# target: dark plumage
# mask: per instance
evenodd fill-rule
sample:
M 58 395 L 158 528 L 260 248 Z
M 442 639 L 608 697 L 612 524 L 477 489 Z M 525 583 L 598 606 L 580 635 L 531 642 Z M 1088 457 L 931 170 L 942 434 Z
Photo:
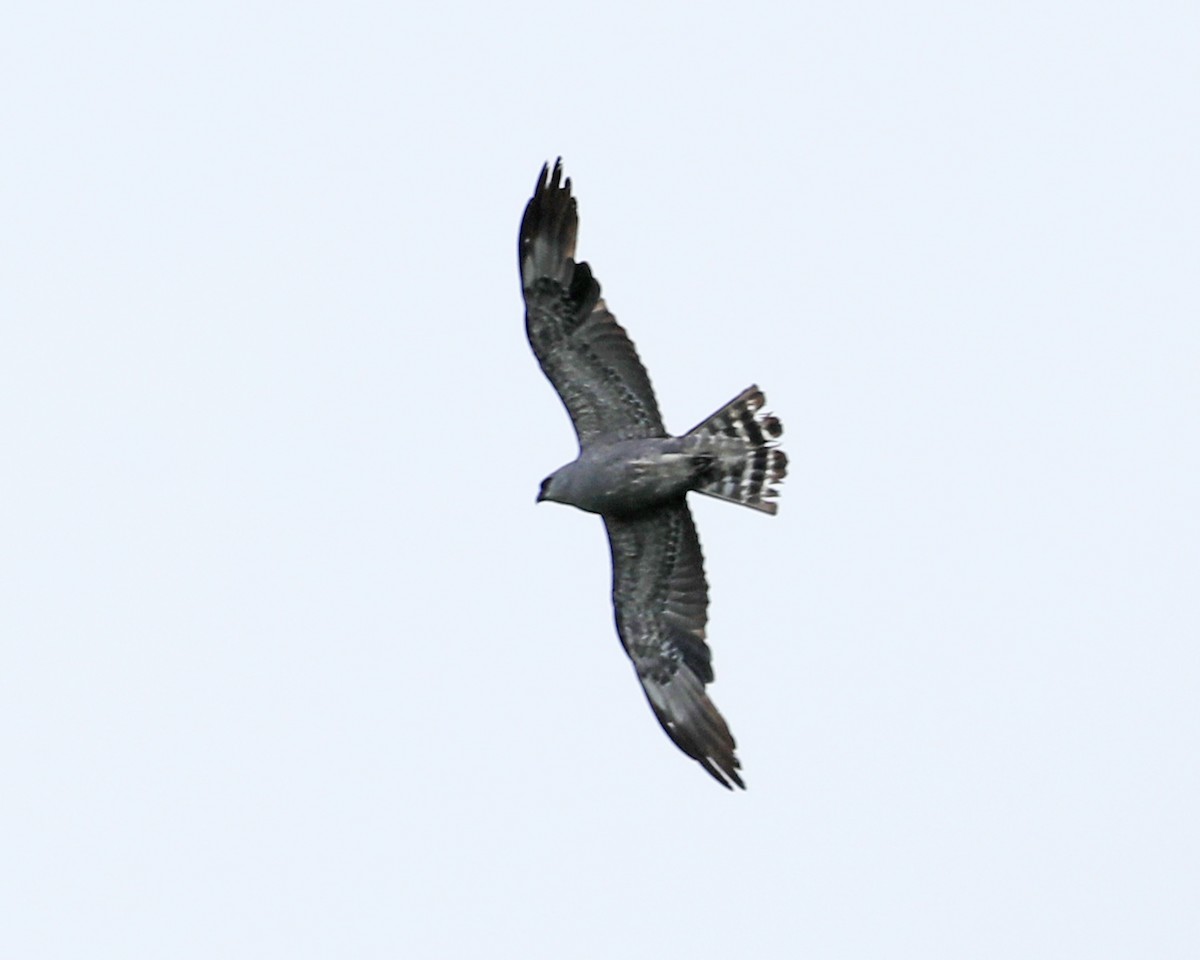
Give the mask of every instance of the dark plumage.
M 657 719 L 677 746 L 725 787 L 744 786 L 731 732 L 704 689 L 713 679 L 711 652 L 705 641 L 708 596 L 700 545 L 685 495 L 691 490 L 774 514 L 779 483 L 786 474 L 786 456 L 773 443 L 783 433 L 779 419 L 763 412 L 764 394 L 752 386 L 686 434 L 674 438 L 665 430 L 649 378 L 628 336 L 608 310 L 588 264 L 574 261 L 577 226 L 576 204 L 559 162 L 543 168 L 522 220 L 518 249 L 528 338 L 541 367 L 563 401 L 577 433 L 581 454 L 543 481 L 537 499 L 567 503 L 604 517 L 613 560 L 613 598 L 618 632 Z

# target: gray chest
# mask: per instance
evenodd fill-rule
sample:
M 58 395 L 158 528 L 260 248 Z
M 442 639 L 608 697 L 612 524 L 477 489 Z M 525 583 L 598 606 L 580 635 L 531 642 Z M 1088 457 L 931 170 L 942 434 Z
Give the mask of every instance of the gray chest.
M 677 449 L 677 440 L 629 441 L 587 451 L 573 466 L 576 474 L 572 492 L 574 505 L 591 512 L 616 515 L 638 511 L 681 496 L 692 486 L 698 471 L 694 457 Z

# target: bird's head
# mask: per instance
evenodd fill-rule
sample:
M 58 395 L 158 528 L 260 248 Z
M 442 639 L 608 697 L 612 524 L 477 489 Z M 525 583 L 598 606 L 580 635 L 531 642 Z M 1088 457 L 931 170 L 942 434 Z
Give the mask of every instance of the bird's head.
M 537 502 L 548 501 L 570 504 L 574 503 L 573 495 L 574 489 L 574 464 L 567 464 L 557 470 L 542 481 L 537 498 Z
M 536 502 L 551 501 L 555 500 L 554 491 L 555 473 L 544 479 L 541 483 Z

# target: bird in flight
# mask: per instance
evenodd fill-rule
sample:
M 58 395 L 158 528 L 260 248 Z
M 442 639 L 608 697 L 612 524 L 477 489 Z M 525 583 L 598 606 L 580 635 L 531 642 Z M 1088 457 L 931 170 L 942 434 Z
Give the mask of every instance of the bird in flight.
M 763 411 L 764 394 L 753 385 L 681 437 L 665 430 L 650 381 L 630 339 L 606 306 L 588 263 L 574 260 L 578 218 L 570 180 L 562 177 L 561 159 L 543 167 L 520 227 L 519 257 L 528 339 L 543 371 L 560 396 L 578 435 L 579 456 L 544 479 L 537 499 L 567 504 L 603 517 L 609 538 L 613 570 L 612 594 L 618 633 L 656 717 L 672 741 L 726 788 L 745 788 L 730 729 L 704 689 L 714 676 L 705 635 L 708 599 L 701 549 L 686 497 L 690 490 L 774 515 L 779 482 L 786 474 L 787 457 L 775 443 L 783 432 L 779 419 Z

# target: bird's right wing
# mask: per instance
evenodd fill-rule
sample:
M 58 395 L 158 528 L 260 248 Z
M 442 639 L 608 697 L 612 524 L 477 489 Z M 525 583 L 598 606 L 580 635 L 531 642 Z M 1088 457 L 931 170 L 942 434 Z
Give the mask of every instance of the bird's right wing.
M 631 518 L 604 517 L 613 556 L 613 598 L 618 631 L 657 719 L 676 745 L 728 789 L 733 784 L 743 788 L 734 740 L 725 721 L 704 690 L 712 680 L 711 653 L 705 641 L 708 596 L 700 545 L 688 506 L 684 500 Z
M 519 244 L 519 262 L 525 301 L 527 336 L 541 367 L 561 397 L 575 427 L 581 449 L 596 441 L 604 442 L 666 436 L 650 380 L 631 341 L 600 298 L 600 287 L 587 264 L 573 261 L 577 226 L 576 203 L 570 192 L 570 179 L 562 180 L 559 160 L 550 175 L 545 165 L 522 220 Z

